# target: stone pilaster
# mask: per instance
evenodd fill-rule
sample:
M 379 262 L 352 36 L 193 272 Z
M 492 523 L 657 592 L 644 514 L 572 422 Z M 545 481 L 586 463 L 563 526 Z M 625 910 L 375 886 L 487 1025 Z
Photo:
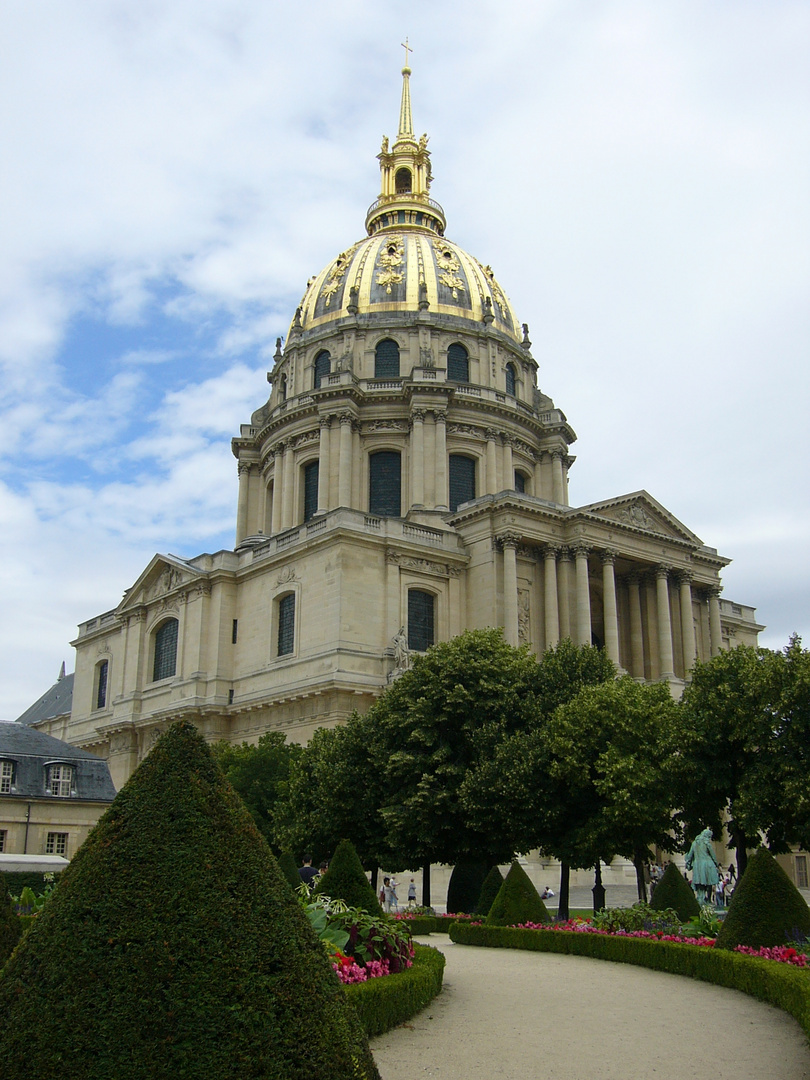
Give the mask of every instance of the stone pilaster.
M 615 575 L 615 568 L 616 551 L 606 550 L 601 553 L 603 572 L 603 599 L 605 646 L 607 654 L 617 667 L 620 665 L 619 650 L 619 638 Z
M 435 466 L 436 488 L 436 508 L 445 510 L 449 509 L 449 503 L 447 479 L 447 471 L 448 465 L 446 443 L 446 427 L 447 415 L 445 410 L 434 410 L 436 457 Z
M 517 534 L 505 533 L 499 538 L 503 549 L 503 594 L 504 616 L 504 635 L 507 642 L 516 647 L 519 643 L 518 622 L 517 573 L 516 556 L 520 538 Z
M 645 675 L 644 658 L 644 650 L 640 588 L 641 575 L 636 572 L 631 572 L 626 578 L 628 590 L 630 631 L 631 659 L 631 674 L 638 680 L 644 680 Z
M 553 545 L 547 545 L 544 552 L 544 611 L 545 633 L 545 648 L 551 648 L 559 642 L 560 634 L 557 581 L 557 548 Z
M 425 499 L 424 492 L 425 459 L 424 442 L 424 427 L 425 409 L 414 409 L 411 414 L 412 429 L 411 434 L 411 467 L 412 489 L 412 505 L 423 506 Z
M 682 570 L 678 573 L 677 578 L 679 584 L 681 629 L 683 646 L 683 663 L 685 677 L 688 677 L 696 657 L 696 646 L 694 628 L 692 592 L 691 584 L 692 576 L 689 571 Z
M 669 577 L 670 567 L 662 564 L 657 567 L 655 572 L 656 582 L 657 616 L 659 666 L 659 678 L 664 679 L 674 678 L 674 667 L 669 592 Z
M 573 549 L 576 568 L 576 644 L 592 644 L 591 610 L 590 603 L 588 561 L 589 549 L 586 544 L 579 543 Z
M 331 467 L 330 458 L 330 432 L 331 418 L 327 416 L 321 416 L 319 422 L 320 430 L 319 443 L 318 494 L 318 503 L 317 510 L 318 514 L 326 514 L 330 508 L 329 502 L 330 474 Z

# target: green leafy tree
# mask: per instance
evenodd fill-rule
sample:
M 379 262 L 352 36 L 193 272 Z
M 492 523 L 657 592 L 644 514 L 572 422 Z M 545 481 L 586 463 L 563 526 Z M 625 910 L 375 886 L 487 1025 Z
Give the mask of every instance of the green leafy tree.
M 0 975 L 0 1059 L 8 1076 L 66 1075 L 81 1080 L 185 1078 L 300 1077 L 328 1080 L 340 1075 L 380 1080 L 358 1021 L 305 914 L 244 805 L 223 776 L 201 736 L 190 723 L 173 724 L 134 773 L 62 875 L 58 888 Z

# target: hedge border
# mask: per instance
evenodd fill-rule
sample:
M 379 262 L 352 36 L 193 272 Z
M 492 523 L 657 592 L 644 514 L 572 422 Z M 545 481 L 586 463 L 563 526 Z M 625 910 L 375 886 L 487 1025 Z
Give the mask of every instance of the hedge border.
M 458 922 L 469 923 L 470 919 L 469 915 L 456 918 L 449 916 L 442 916 L 418 915 L 404 919 L 398 920 L 407 926 L 412 936 L 423 936 L 435 933 L 448 933 L 450 925 Z
M 796 1019 L 810 1041 L 810 973 L 791 965 L 723 950 L 645 939 L 578 932 L 463 925 L 456 923 L 450 930 L 450 939 L 456 943 L 487 947 L 507 948 L 572 955 L 632 964 L 668 973 L 686 976 L 740 991 L 784 1010 Z
M 444 954 L 433 947 L 414 943 L 414 964 L 409 968 L 399 973 L 344 986 L 344 991 L 354 1007 L 368 1038 L 381 1035 L 410 1019 L 429 1004 L 441 992 L 445 962 Z

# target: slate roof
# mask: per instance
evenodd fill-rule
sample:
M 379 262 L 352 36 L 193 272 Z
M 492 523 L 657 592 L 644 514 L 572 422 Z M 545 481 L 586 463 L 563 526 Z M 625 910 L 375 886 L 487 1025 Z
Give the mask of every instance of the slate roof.
M 106 760 L 18 722 L 0 722 L 0 759 L 14 761 L 15 769 L 12 792 L 1 798 L 25 798 L 52 799 L 56 801 L 91 801 L 111 802 L 116 794 Z M 47 773 L 46 764 L 55 762 L 70 764 L 74 769 L 74 790 L 68 800 L 63 797 L 52 796 L 46 791 Z
M 41 697 L 18 717 L 16 722 L 26 725 L 33 725 L 40 721 L 71 713 L 74 677 L 72 673 L 58 679 Z

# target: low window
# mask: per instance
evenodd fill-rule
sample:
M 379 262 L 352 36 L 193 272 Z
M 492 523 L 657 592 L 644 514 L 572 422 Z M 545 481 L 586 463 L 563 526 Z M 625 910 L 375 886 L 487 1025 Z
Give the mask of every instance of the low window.
M 516 396 L 516 369 L 513 363 L 508 363 L 505 370 L 506 378 L 506 393 L 512 396 Z
M 295 608 L 295 593 L 288 593 L 280 598 L 278 602 L 278 622 L 277 655 L 281 656 L 291 654 L 294 650 Z
M 469 355 L 467 350 L 462 344 L 454 343 L 448 347 L 447 356 L 447 376 L 449 380 L 461 382 L 469 382 Z
M 449 508 L 453 512 L 463 503 L 473 500 L 476 496 L 475 489 L 475 459 L 465 456 L 451 454 L 449 458 Z
M 391 339 L 385 339 L 377 344 L 375 351 L 375 378 L 398 378 L 400 374 L 400 363 L 399 346 L 397 342 Z
M 516 471 L 514 475 L 514 489 L 518 492 L 525 493 L 526 489 L 526 477 L 521 473 Z
M 0 830 L 0 853 L 4 853 L 6 850 L 7 834 L 7 830 Z
M 408 593 L 408 648 L 413 651 L 424 652 L 435 643 L 435 595 L 420 589 L 411 589 Z
M 14 762 L 10 761 L 2 761 L 0 764 L 0 794 L 6 794 L 11 793 L 13 784 L 14 774 Z
M 105 709 L 107 701 L 107 693 L 109 662 L 103 659 L 97 666 L 97 676 L 96 699 L 95 705 L 96 709 Z
M 323 379 L 331 372 L 331 357 L 329 351 L 323 350 L 317 354 L 314 364 L 314 388 L 317 389 L 321 386 Z
M 52 796 L 64 798 L 70 797 L 73 783 L 73 767 L 66 764 L 56 764 L 48 766 L 48 787 Z
M 318 505 L 319 461 L 316 460 L 305 465 L 303 470 L 304 478 L 304 522 L 308 522 L 317 513 Z
M 153 670 L 153 681 L 157 681 L 176 675 L 176 667 L 179 620 L 171 619 L 163 623 L 155 634 L 155 644 Z
M 49 832 L 46 839 L 45 854 L 66 856 L 67 851 L 68 833 Z
M 796 884 L 798 888 L 808 889 L 808 875 L 807 856 L 803 855 L 795 855 L 795 868 Z
M 370 455 L 369 461 L 369 513 L 389 517 L 397 517 L 401 515 L 401 454 L 393 451 L 381 451 Z

